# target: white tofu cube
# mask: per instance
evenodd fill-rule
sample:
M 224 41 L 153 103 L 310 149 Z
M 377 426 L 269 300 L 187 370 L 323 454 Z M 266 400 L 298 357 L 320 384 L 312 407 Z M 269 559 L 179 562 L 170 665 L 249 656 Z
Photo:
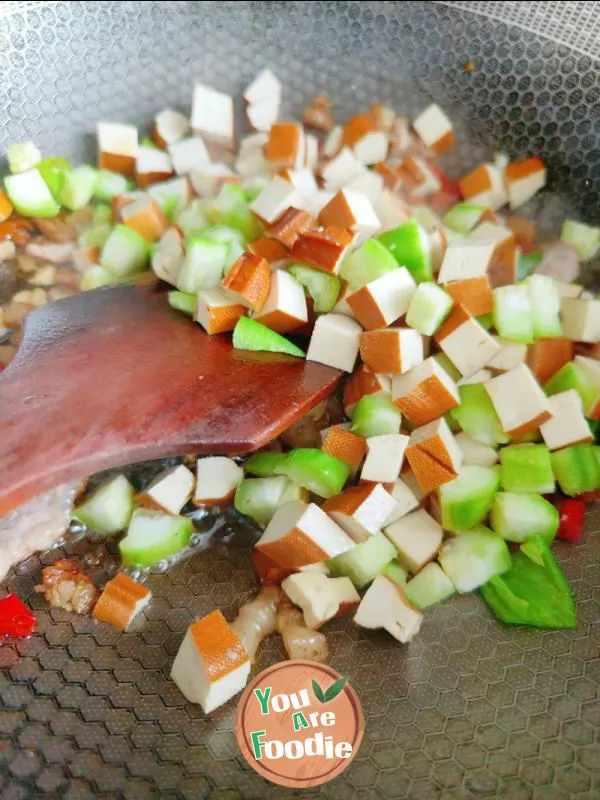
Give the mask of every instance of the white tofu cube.
M 464 432 L 460 432 L 455 436 L 456 442 L 462 454 L 462 466 L 474 465 L 479 466 L 492 466 L 497 463 L 499 459 L 498 452 L 492 447 L 479 442 Z
M 166 152 L 154 147 L 139 146 L 136 164 L 136 171 L 138 178 L 138 186 L 144 186 L 147 180 L 164 180 L 173 174 L 173 164 L 171 156 Z
M 196 84 L 194 88 L 191 117 L 191 126 L 194 132 L 203 135 L 207 138 L 231 146 L 234 140 L 234 120 L 233 101 L 231 96 L 208 87 L 202 84 Z
M 193 473 L 182 464 L 164 471 L 157 476 L 136 499 L 137 504 L 145 507 L 159 509 L 176 516 L 191 497 L 195 481 Z
M 343 128 L 339 125 L 335 125 L 328 133 L 323 144 L 323 154 L 325 158 L 333 158 L 340 150 L 343 137 Z
M 484 383 L 493 377 L 493 373 L 487 369 L 481 369 L 472 375 L 468 377 L 464 377 L 460 378 L 457 382 L 458 387 L 466 385 L 478 384 L 479 383 Z
M 385 160 L 387 157 L 389 146 L 389 135 L 382 131 L 371 131 L 356 142 L 353 147 L 353 151 L 356 158 L 362 165 L 369 166 Z
M 344 613 L 348 613 L 360 603 L 360 598 L 350 579 L 346 577 L 332 578 L 322 574 L 307 572 L 301 572 L 290 576 L 282 582 L 281 588 L 293 603 L 302 609 L 307 627 L 317 629 L 327 621 Z
M 404 454 L 409 442 L 409 437 L 402 434 L 385 434 L 371 437 L 367 439 L 367 455 L 361 473 L 361 481 L 365 482 L 386 483 L 394 483 L 399 477 L 404 459 Z
M 267 223 L 272 223 L 282 213 L 290 207 L 298 207 L 299 196 L 296 190 L 291 183 L 279 176 L 275 176 L 267 186 L 253 201 L 249 207 L 251 210 Z
M 278 118 L 280 109 L 280 98 L 276 97 L 268 97 L 261 101 L 247 106 L 246 111 L 249 123 L 255 130 L 263 132 L 269 131 L 273 124 L 275 124 Z
M 223 162 L 202 164 L 199 168 L 192 170 L 189 174 L 190 181 L 197 195 L 203 198 L 212 198 L 216 196 L 223 183 L 228 182 L 235 182 L 239 181 L 239 177 Z
M 238 485 L 243 479 L 243 469 L 233 459 L 220 456 L 198 458 L 196 468 L 196 486 L 193 500 L 196 505 L 219 505 L 230 501 L 233 497 Z
M 344 186 L 355 177 L 361 174 L 363 167 L 348 147 L 344 147 L 339 153 L 323 166 L 321 173 L 326 189 L 332 191 L 336 191 Z
M 280 506 L 257 543 L 255 547 L 281 567 L 296 568 L 332 558 L 353 548 L 355 544 L 347 535 L 320 507 L 313 503 L 308 504 L 301 500 L 295 500 Z
M 396 548 L 398 552 L 398 560 L 408 571 L 414 574 L 435 557 L 441 545 L 443 537 L 443 530 L 440 524 L 424 510 L 420 509 L 409 514 L 397 520 L 385 528 L 383 532 Z
M 340 314 L 323 314 L 316 319 L 306 357 L 307 361 L 315 361 L 348 372 L 352 372 L 359 352 L 359 345 L 362 328 L 355 320 Z
M 560 280 L 554 279 L 555 287 L 561 299 L 574 298 L 579 298 L 583 291 L 583 287 L 579 285 L 571 283 L 566 283 Z
M 167 108 L 160 112 L 155 118 L 153 124 L 153 136 L 157 144 L 163 148 L 167 148 L 187 135 L 189 131 L 190 127 L 188 118 L 180 112 Z
M 413 123 L 413 127 L 416 132 L 425 145 L 433 150 L 436 154 L 441 155 L 453 146 L 455 142 L 455 138 L 452 123 L 444 112 L 438 105 L 433 103 L 416 117 Z
M 446 248 L 438 276 L 438 283 L 443 284 L 453 281 L 479 277 L 486 274 L 494 253 L 494 244 L 490 242 L 462 240 L 450 243 Z
M 270 68 L 266 67 L 259 72 L 245 90 L 243 96 L 248 104 L 255 104 L 271 98 L 280 98 L 282 91 L 282 84 Z
M 236 172 L 243 178 L 252 178 L 265 175 L 270 175 L 270 166 L 266 159 L 262 148 L 250 148 L 240 152 L 234 164 Z
M 400 174 L 407 192 L 414 198 L 424 198 L 437 193 L 441 189 L 441 185 L 438 175 L 432 170 L 424 159 L 412 156 L 407 156 L 402 163 L 400 170 Z
M 396 506 L 392 510 L 384 522 L 383 527 L 389 526 L 391 524 L 419 507 L 420 502 L 406 482 L 402 479 L 397 479 L 389 492 L 396 502 Z
M 385 274 L 353 293 L 348 294 L 345 299 L 352 313 L 366 330 L 373 330 L 386 327 L 406 313 L 417 288 L 415 280 L 406 268 L 402 267 Z
M 600 300 L 574 299 L 567 298 L 561 301 L 561 314 L 564 337 L 573 341 L 592 343 L 600 341 Z
M 98 167 L 114 171 L 132 177 L 134 172 L 138 151 L 138 130 L 134 125 L 106 122 L 100 122 L 96 125 L 98 153 Z
M 272 275 L 269 292 L 267 299 L 259 312 L 252 314 L 255 320 L 275 331 L 285 333 L 295 330 L 307 322 L 308 316 L 306 298 L 303 286 L 289 273 L 282 270 L 276 270 Z
M 190 183 L 187 177 L 180 177 L 153 184 L 148 187 L 147 194 L 163 208 L 172 204 L 174 197 L 177 201 L 176 210 L 181 211 L 190 201 L 192 197 L 192 192 Z
M 383 177 L 373 170 L 365 169 L 362 172 L 348 182 L 344 188 L 348 191 L 364 195 L 374 205 L 380 197 L 384 189 L 384 184 Z
M 400 198 L 387 189 L 384 189 L 379 197 L 374 203 L 374 210 L 381 224 L 381 229 L 385 231 L 402 225 L 410 219 L 411 213 L 408 207 L 404 204 Z
M 470 377 L 488 365 L 491 360 L 500 353 L 501 349 L 494 339 L 480 324 L 476 319 L 472 317 L 460 306 L 456 306 L 438 332 L 435 338 L 441 349 L 448 357 L 460 372 L 463 377 Z
M 243 644 L 233 629 L 218 610 L 190 625 L 171 668 L 171 677 L 182 693 L 189 702 L 200 704 L 205 714 L 208 714 L 226 702 L 243 689 L 248 679 L 251 667 L 250 657 Z
M 493 340 L 500 346 L 500 352 L 489 361 L 487 367 L 491 369 L 504 372 L 513 368 L 526 361 L 527 355 L 527 345 L 516 342 L 497 336 L 492 336 Z
M 549 405 L 552 417 L 540 425 L 540 432 L 546 444 L 550 450 L 557 450 L 561 448 L 594 440 L 588 423 L 584 416 L 581 397 L 575 388 L 552 396 L 548 398 Z
M 490 380 L 483 384 L 494 406 L 505 432 L 512 438 L 517 438 L 537 428 L 552 416 L 550 403 L 527 365 L 522 364 Z
M 362 599 L 354 619 L 355 623 L 362 627 L 369 629 L 375 629 L 382 628 L 388 631 L 394 638 L 403 643 L 410 641 L 419 631 L 423 620 L 423 615 L 409 603 L 401 587 L 385 575 L 378 575 L 373 582 Z
M 170 145 L 169 150 L 172 160 L 174 170 L 179 175 L 186 175 L 195 170 L 200 169 L 210 163 L 210 157 L 203 139 L 199 136 L 195 136 L 180 140 Z
M 184 260 L 184 251 L 183 240 L 179 231 L 175 228 L 171 228 L 165 232 L 152 256 L 152 268 L 157 277 L 174 286 L 177 285 L 180 270 Z
M 323 504 L 322 509 L 357 543 L 365 541 L 381 529 L 386 519 L 396 506 L 396 500 L 379 483 L 361 485 L 349 488 L 342 493 L 329 499 Z
M 305 136 L 305 167 L 312 172 L 316 169 L 319 159 L 319 142 L 317 137 L 313 134 L 307 133 Z

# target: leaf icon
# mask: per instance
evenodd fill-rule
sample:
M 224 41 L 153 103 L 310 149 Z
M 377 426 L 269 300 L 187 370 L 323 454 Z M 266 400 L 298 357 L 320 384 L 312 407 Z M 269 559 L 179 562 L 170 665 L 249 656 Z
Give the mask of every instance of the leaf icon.
M 328 702 L 334 699 L 343 689 L 347 682 L 348 678 L 346 677 L 341 677 L 329 686 L 324 695 L 324 703 Z
M 325 697 L 323 691 L 317 681 L 313 679 L 312 682 L 312 688 L 316 698 L 322 703 L 326 702 Z

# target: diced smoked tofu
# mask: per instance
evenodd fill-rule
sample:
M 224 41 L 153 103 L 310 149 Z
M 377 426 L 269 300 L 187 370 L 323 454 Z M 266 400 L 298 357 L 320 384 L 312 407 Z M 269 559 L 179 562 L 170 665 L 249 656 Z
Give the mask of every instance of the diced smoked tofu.
M 195 319 L 204 329 L 210 335 L 228 332 L 233 330 L 238 320 L 247 314 L 247 310 L 245 306 L 233 300 L 219 289 L 199 291 L 197 297 L 197 307 Z
M 583 287 L 577 284 L 567 283 L 555 279 L 555 286 L 561 299 L 574 298 L 579 298 L 583 291 Z
M 561 306 L 561 315 L 563 326 L 564 337 L 573 341 L 592 343 L 600 341 L 600 300 L 574 299 L 562 299 Z
M 535 156 L 522 161 L 509 164 L 505 170 L 505 179 L 511 209 L 517 208 L 527 202 L 541 189 L 546 185 L 547 177 L 546 169 L 542 161 Z
M 248 252 L 244 252 L 228 271 L 221 284 L 221 288 L 233 299 L 238 303 L 258 312 L 262 309 L 269 295 L 272 274 L 268 263 L 265 259 Z
M 308 126 L 323 131 L 330 131 L 333 126 L 333 118 L 331 112 L 332 103 L 325 95 L 317 95 L 309 105 L 303 110 L 303 123 Z M 338 126 L 340 133 L 341 138 L 341 127 Z
M 300 327 L 308 321 L 308 315 L 306 299 L 303 286 L 290 274 L 280 269 L 272 273 L 269 294 L 260 311 L 253 315 L 254 319 L 272 330 L 282 333 L 292 331 Z
M 508 202 L 508 195 L 502 170 L 492 164 L 484 163 L 458 181 L 460 192 L 465 200 L 472 204 L 485 206 L 493 211 L 498 210 Z
M 361 164 L 368 166 L 385 160 L 387 156 L 389 147 L 389 136 L 386 132 L 380 131 L 373 131 L 368 133 L 355 143 L 353 147 L 353 151 L 356 158 Z
M 297 568 L 332 558 L 353 548 L 355 544 L 347 535 L 320 507 L 313 503 L 308 504 L 300 500 L 286 503 L 279 507 L 263 534 L 256 544 L 256 548 L 281 566 Z
M 145 239 L 150 242 L 156 241 L 162 237 L 168 229 L 169 223 L 166 216 L 158 204 L 148 196 L 128 204 L 123 209 L 121 213 L 124 225 L 140 234 Z
M 312 171 L 306 167 L 301 169 L 285 170 L 286 175 L 281 175 L 291 183 L 300 195 L 305 198 L 311 197 L 314 193 L 318 191 L 318 185 Z
M 308 627 L 317 629 L 330 619 L 352 611 L 360 604 L 360 597 L 350 579 L 346 577 L 332 578 L 322 574 L 309 572 L 302 572 L 290 576 L 282 582 L 282 589 L 292 602 L 303 611 L 305 623 Z
M 136 498 L 136 503 L 141 506 L 161 510 L 174 515 L 178 515 L 183 507 L 189 500 L 193 492 L 195 480 L 193 473 L 184 465 L 180 465 L 161 472 L 146 488 L 143 492 L 139 493 Z
M 249 148 L 240 151 L 234 163 L 235 171 L 243 178 L 248 179 L 256 177 L 262 177 L 268 174 L 272 167 L 266 159 L 264 153 L 262 146 L 261 147 Z
M 396 117 L 396 112 L 390 107 L 380 103 L 376 103 L 371 106 L 369 113 L 372 119 L 376 129 L 388 132 L 392 129 L 393 124 Z
M 469 278 L 462 280 L 455 280 L 450 283 L 444 284 L 444 288 L 449 295 L 453 298 L 455 305 L 462 305 L 469 314 L 474 317 L 493 312 L 493 295 L 490 283 L 486 274 L 478 277 Z
M 308 229 L 316 227 L 316 222 L 306 211 L 290 207 L 281 214 L 268 227 L 268 236 L 274 239 L 287 248 L 291 248 L 294 244 L 300 234 Z
M 397 190 L 401 183 L 401 176 L 397 168 L 384 161 L 374 164 L 372 171 L 381 177 L 385 188 L 393 192 Z
M 573 359 L 574 349 L 572 341 L 564 338 L 550 338 L 548 339 L 539 339 L 528 348 L 527 364 L 540 384 L 545 384 L 560 368 Z
M 340 151 L 342 144 L 343 128 L 339 125 L 334 125 L 329 131 L 323 143 L 323 154 L 325 158 L 331 159 Z
M 194 88 L 191 117 L 191 127 L 195 133 L 200 134 L 213 141 L 219 142 L 231 147 L 234 141 L 234 114 L 232 97 L 226 94 L 210 88 L 202 84 L 196 84 Z
M 166 149 L 171 145 L 183 138 L 188 134 L 190 126 L 188 118 L 179 112 L 171 109 L 163 109 L 155 118 L 152 124 L 152 137 L 154 141 L 159 148 Z
M 435 557 L 441 545 L 443 536 L 443 530 L 440 524 L 425 511 L 421 509 L 413 512 L 395 521 L 384 529 L 385 534 L 395 546 L 398 552 L 398 560 L 408 571 L 414 574 L 418 572 L 430 561 Z
M 589 405 L 586 403 L 586 416 L 592 420 L 600 419 L 600 360 L 579 355 L 574 358 L 575 365 L 583 370 L 592 388 L 593 392 Z
M 413 431 L 406 452 L 407 459 L 424 493 L 432 491 L 441 485 L 456 478 L 460 470 L 462 457 L 460 449 L 444 418 L 429 423 Z
M 265 236 L 247 245 L 249 251 L 260 257 L 264 258 L 270 263 L 283 260 L 287 258 L 287 251 L 285 247 L 278 242 Z
M 581 397 L 575 388 L 551 396 L 548 400 L 552 417 L 540 426 L 540 432 L 547 447 L 553 451 L 569 446 L 592 441 L 594 438 L 589 425 L 584 416 Z
M 196 486 L 193 500 L 196 505 L 218 505 L 227 503 L 232 500 L 238 485 L 243 479 L 243 469 L 233 459 L 219 456 L 198 458 L 196 468 Z
M 415 280 L 406 268 L 402 267 L 383 275 L 347 297 L 347 301 L 356 318 L 366 330 L 373 330 L 379 328 L 384 328 L 407 313 L 410 302 L 417 289 Z
M 436 359 L 430 357 L 404 375 L 394 376 L 392 383 L 392 399 L 407 419 L 416 425 L 424 425 L 442 416 L 460 403 L 460 397 L 456 384 L 448 374 L 439 364 Z
M 356 321 L 339 314 L 325 314 L 318 317 L 315 323 L 306 358 L 309 361 L 315 361 L 348 372 L 352 372 L 359 352 L 359 342 L 362 329 Z
M 345 229 L 331 226 L 321 230 L 313 230 L 305 231 L 299 235 L 292 248 L 290 255 L 291 259 L 314 267 L 330 274 L 337 274 L 344 256 L 353 239 L 352 233 Z
M 326 453 L 340 459 L 349 465 L 353 472 L 357 471 L 362 463 L 366 454 L 367 449 L 366 440 L 339 425 L 328 428 L 322 444 L 321 449 Z
M 271 559 L 266 556 L 260 551 L 255 549 L 252 553 L 251 558 L 252 565 L 255 571 L 260 584 L 263 585 L 279 585 L 287 577 L 296 571 L 292 568 L 282 568 Z
M 197 195 L 203 198 L 212 198 L 216 196 L 224 183 L 234 182 L 235 183 L 239 182 L 239 177 L 224 163 L 218 162 L 203 165 L 189 173 L 190 180 Z
M 404 459 L 404 454 L 410 438 L 402 434 L 385 434 L 371 437 L 367 439 L 367 454 L 361 474 L 361 481 L 369 483 L 393 483 L 398 479 Z
M 469 235 L 471 241 L 484 242 L 492 244 L 494 248 L 493 254 L 488 269 L 488 276 L 492 287 L 503 286 L 516 283 L 517 277 L 517 271 L 518 251 L 514 234 L 511 230 L 499 224 L 485 221 L 477 226 Z
M 267 132 L 276 122 L 279 115 L 280 101 L 278 97 L 271 97 L 247 106 L 246 111 L 249 123 L 255 130 Z
M 360 335 L 360 352 L 363 362 L 374 371 L 380 373 L 404 373 L 422 362 L 424 357 L 423 338 L 417 331 L 409 328 L 383 328 L 383 329 L 367 331 Z
M 527 345 L 516 342 L 497 336 L 493 336 L 494 341 L 499 345 L 500 351 L 487 365 L 489 369 L 504 372 L 509 370 L 525 362 L 527 357 Z
M 179 175 L 186 175 L 195 170 L 201 169 L 211 162 L 205 143 L 201 137 L 196 136 L 188 138 L 181 139 L 169 146 L 169 152 L 171 156 L 174 170 Z
M 457 143 L 452 124 L 444 112 L 438 105 L 434 103 L 418 115 L 413 123 L 413 128 L 426 146 L 434 151 L 438 156 L 443 154 L 452 148 Z
M 446 231 L 442 228 L 435 228 L 429 235 L 430 249 L 430 253 L 432 270 L 435 275 L 438 275 L 440 269 L 449 243 Z M 461 281 L 456 281 L 456 283 L 461 283 Z
M 315 135 L 310 133 L 305 135 L 305 154 L 304 163 L 306 168 L 312 172 L 316 169 L 319 158 L 319 141 Z
M 403 187 L 409 195 L 415 198 L 422 198 L 430 196 L 437 193 L 441 188 L 441 184 L 438 177 L 429 166 L 425 160 L 420 158 L 409 155 L 404 158 L 399 168 L 399 173 L 401 177 Z
M 456 386 L 460 386 L 469 385 L 480 383 L 484 383 L 493 377 L 493 373 L 487 369 L 481 369 L 472 375 L 468 377 L 464 377 L 459 379 Z
M 497 450 L 490 446 L 481 443 L 474 439 L 464 432 L 459 432 L 455 438 L 457 443 L 461 451 L 462 457 L 462 467 L 471 465 L 480 466 L 492 466 L 498 462 L 499 458 Z
M 342 140 L 342 145 L 352 148 L 366 135 L 376 129 L 375 121 L 370 114 L 361 114 L 353 117 L 346 123 L 343 129 Z
M 98 165 L 101 169 L 105 169 L 122 174 L 129 178 L 134 178 L 135 169 L 138 152 L 138 132 L 135 126 L 124 124 L 105 122 L 97 123 Z
M 356 158 L 352 152 L 348 147 L 343 147 L 335 156 L 322 167 L 321 171 L 321 175 L 325 183 L 325 189 L 332 191 L 336 191 L 343 187 L 351 180 L 362 173 L 363 166 Z
M 256 197 L 250 205 L 250 209 L 266 223 L 272 223 L 285 211 L 291 207 L 296 207 L 300 199 L 298 194 L 290 182 L 279 176 L 275 176 L 262 192 Z
M 328 204 L 324 207 L 319 215 L 319 221 L 324 227 L 333 226 L 348 229 L 360 234 L 373 235 L 380 227 L 379 221 L 368 198 L 363 195 L 343 189 L 338 192 Z
M 362 599 L 354 619 L 355 623 L 362 627 L 369 629 L 383 628 L 398 641 L 405 643 L 409 641 L 419 632 L 424 615 L 409 603 L 401 587 L 394 581 L 385 575 L 377 576 Z
M 112 625 L 119 630 L 126 631 L 134 619 L 150 602 L 152 595 L 151 591 L 124 573 L 118 573 L 113 579 L 107 582 L 93 609 L 92 618 Z
M 303 125 L 295 123 L 280 122 L 272 125 L 269 134 L 269 139 L 265 147 L 265 158 L 274 165 L 299 169 L 304 166 L 305 148 Z
M 382 231 L 391 229 L 403 224 L 409 220 L 411 215 L 410 211 L 400 198 L 395 195 L 388 189 L 384 189 L 380 196 L 374 204 L 374 210 L 380 222 Z
M 376 373 L 364 364 L 361 364 L 348 379 L 345 385 L 343 397 L 346 414 L 350 416 L 355 404 L 366 395 L 382 392 L 390 393 L 392 386 L 390 377 L 386 375 Z
M 190 626 L 176 656 L 171 672 L 171 678 L 189 702 L 200 704 L 205 714 L 209 714 L 242 690 L 248 679 L 251 667 L 251 660 L 242 642 L 220 611 L 214 611 Z
M 373 170 L 368 169 L 364 169 L 361 173 L 357 175 L 348 182 L 345 187 L 347 191 L 364 195 L 372 204 L 376 203 L 384 189 L 384 182 L 382 176 Z
M 271 97 L 280 97 L 282 90 L 282 84 L 273 72 L 267 67 L 259 72 L 243 92 L 243 96 L 247 103 L 251 104 L 258 103 Z
M 392 487 L 389 491 L 396 504 L 384 522 L 383 527 L 389 526 L 391 524 L 419 507 L 420 502 L 411 489 L 403 479 L 399 478 L 394 483 Z
M 277 119 L 280 105 L 282 88 L 279 80 L 269 68 L 265 68 L 258 74 L 244 92 L 244 99 L 248 105 L 246 110 L 249 122 L 257 130 L 267 132 Z
M 436 340 L 440 347 L 460 372 L 463 377 L 469 377 L 485 367 L 494 357 L 500 353 L 500 347 L 478 322 L 460 305 L 454 307 L 452 311 L 435 336 Z
M 349 488 L 340 494 L 329 499 L 323 504 L 322 509 L 357 543 L 365 541 L 379 531 L 396 505 L 394 498 L 378 483 L 360 485 Z
M 173 166 L 171 157 L 168 153 L 153 147 L 139 146 L 136 164 L 137 186 L 141 188 L 145 188 L 154 183 L 160 182 L 169 179 L 173 173 Z
M 7 194 L 4 190 L 0 190 L 0 222 L 3 222 L 8 219 L 11 215 L 14 209 L 12 204 Z M 2 254 L 2 260 L 8 260 L 4 254 Z
M 551 417 L 551 407 L 547 398 L 530 370 L 524 363 L 490 380 L 483 384 L 493 404 L 505 432 L 512 438 L 518 438 L 531 431 L 536 429 Z
M 494 246 L 492 242 L 463 240 L 450 243 L 445 252 L 438 276 L 438 282 L 442 284 L 485 276 L 491 263 L 494 253 Z

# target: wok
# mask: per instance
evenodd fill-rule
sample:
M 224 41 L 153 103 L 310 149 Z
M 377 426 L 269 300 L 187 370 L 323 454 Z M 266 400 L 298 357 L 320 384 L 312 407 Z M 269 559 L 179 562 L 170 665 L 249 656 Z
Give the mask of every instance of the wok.
M 84 131 L 100 118 L 145 124 L 162 104 L 187 109 L 194 79 L 237 94 L 263 65 L 270 64 L 283 81 L 286 112 L 297 113 L 318 90 L 332 97 L 339 120 L 379 99 L 410 115 L 436 99 L 457 123 L 459 146 L 444 165 L 454 176 L 493 149 L 516 155 L 539 154 L 548 165 L 552 184 L 537 202 L 542 225 L 555 226 L 567 211 L 597 225 L 600 184 L 599 2 L 555 2 L 108 2 L 3 2 L 0 12 L 0 145 L 30 137 L 47 153 L 93 159 L 93 141 Z M 600 561 L 600 513 L 590 513 L 583 545 L 559 545 L 556 551 L 577 596 L 579 623 L 575 631 L 544 631 L 500 625 L 476 596 L 459 597 L 428 612 L 421 634 L 407 646 L 339 620 L 330 626 L 331 666 L 350 677 L 365 710 L 366 732 L 360 752 L 347 771 L 331 783 L 304 795 L 334 798 L 509 798 L 513 800 L 590 800 L 600 795 Z M 153 601 L 143 622 L 126 635 L 59 610 L 49 610 L 33 589 L 42 564 L 53 562 L 59 553 L 80 554 L 105 546 L 73 537 L 61 550 L 30 559 L 10 575 L 4 586 L 26 598 L 38 615 L 38 633 L 16 646 L 0 646 L 0 796 L 5 800 L 42 797 L 89 798 L 243 798 L 288 797 L 294 793 L 267 783 L 244 763 L 234 738 L 235 706 L 232 702 L 206 718 L 199 707 L 186 704 L 167 673 L 189 622 L 217 606 L 229 614 L 250 596 L 255 582 L 248 563 L 253 531 L 227 517 L 210 538 L 212 545 L 188 561 L 152 578 Z M 266 642 L 257 665 L 261 669 L 283 657 L 276 640 Z M 132 469 L 135 481 L 159 468 L 153 464 Z M 117 561 L 110 552 L 101 569 L 114 570 Z

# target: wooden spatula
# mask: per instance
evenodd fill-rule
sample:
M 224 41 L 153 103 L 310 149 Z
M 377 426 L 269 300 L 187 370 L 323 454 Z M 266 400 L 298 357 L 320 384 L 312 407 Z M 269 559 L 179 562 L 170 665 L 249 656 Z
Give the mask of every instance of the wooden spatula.
M 85 293 L 38 308 L 28 317 L 20 349 L 0 380 L 0 516 L 33 496 L 69 480 L 86 477 L 98 471 L 144 460 L 187 453 L 210 454 L 239 454 L 264 446 L 333 390 L 342 377 L 336 369 L 284 355 L 232 350 L 230 336 L 207 336 L 196 323 L 169 308 L 164 291 L 152 286 L 122 286 Z

